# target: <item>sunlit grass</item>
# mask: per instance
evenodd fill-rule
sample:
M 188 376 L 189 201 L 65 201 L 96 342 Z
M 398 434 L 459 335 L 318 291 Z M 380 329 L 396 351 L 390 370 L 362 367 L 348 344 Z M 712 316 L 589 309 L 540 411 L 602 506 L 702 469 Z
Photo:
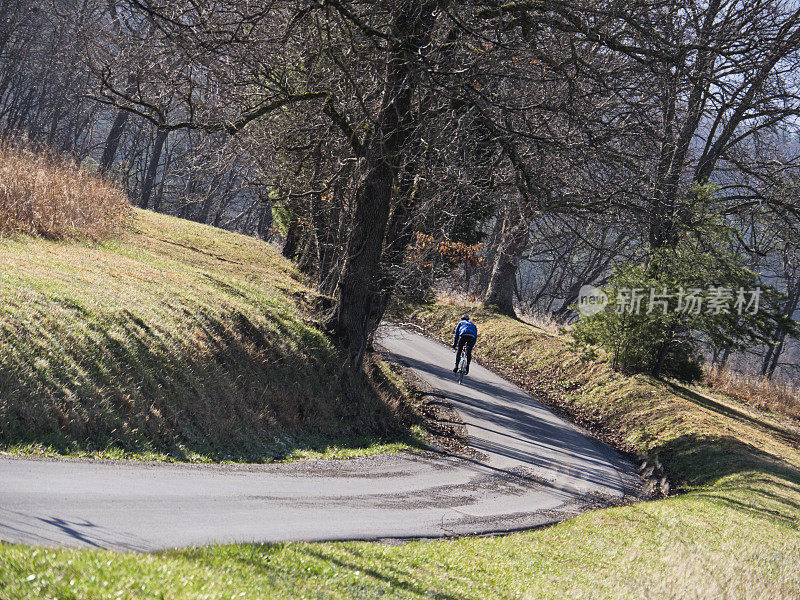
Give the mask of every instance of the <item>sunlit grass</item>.
M 495 538 L 465 538 L 449 541 L 414 542 L 398 545 L 358 542 L 340 543 L 213 546 L 140 555 L 88 550 L 50 550 L 12 546 L 0 547 L 0 593 L 5 598 L 241 598 L 536 598 L 635 599 L 693 598 L 732 600 L 794 600 L 800 590 L 800 547 L 796 531 L 768 512 L 738 508 L 731 500 L 707 491 L 697 491 L 676 498 L 588 513 L 552 528 Z

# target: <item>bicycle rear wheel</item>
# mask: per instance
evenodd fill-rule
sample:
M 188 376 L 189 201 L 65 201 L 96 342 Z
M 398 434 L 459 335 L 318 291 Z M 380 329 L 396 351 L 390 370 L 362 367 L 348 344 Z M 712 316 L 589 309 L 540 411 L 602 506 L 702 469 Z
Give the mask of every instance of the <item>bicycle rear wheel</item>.
M 463 380 L 467 367 L 467 361 L 466 356 L 462 356 L 459 364 L 458 375 L 458 381 L 460 385 L 463 381 Z

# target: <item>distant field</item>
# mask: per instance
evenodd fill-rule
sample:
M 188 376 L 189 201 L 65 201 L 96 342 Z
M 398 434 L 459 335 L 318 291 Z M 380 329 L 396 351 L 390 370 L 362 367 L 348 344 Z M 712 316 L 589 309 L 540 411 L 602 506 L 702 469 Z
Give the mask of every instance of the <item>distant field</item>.
M 303 455 L 346 456 L 404 448 L 415 442 L 394 414 L 396 407 L 376 394 L 372 386 L 346 373 L 342 358 L 323 334 L 309 324 L 316 294 L 299 282 L 293 267 L 265 242 L 182 220 L 137 210 L 118 234 L 99 242 L 55 241 L 22 235 L 0 238 L 0 450 L 18 454 L 58 454 L 163 460 L 220 461 L 263 461 Z
M 591 512 L 549 528 L 497 538 L 470 538 L 391 545 L 376 543 L 281 544 L 219 546 L 142 555 L 120 555 L 102 551 L 33 549 L 21 546 L 0 546 L 0 597 L 6 598 L 249 598 L 390 598 L 485 599 L 489 598 L 619 600 L 701 599 L 706 600 L 796 600 L 800 595 L 800 458 L 796 423 L 782 416 L 761 412 L 705 390 L 676 387 L 644 377 L 627 377 L 611 372 L 606 361 L 585 360 L 569 348 L 569 339 L 492 313 L 471 308 L 482 330 L 476 357 L 546 397 L 557 410 L 568 413 L 623 449 L 661 461 L 679 496 Z M 432 305 L 403 309 L 401 319 L 414 321 L 435 335 L 446 337 L 463 307 Z

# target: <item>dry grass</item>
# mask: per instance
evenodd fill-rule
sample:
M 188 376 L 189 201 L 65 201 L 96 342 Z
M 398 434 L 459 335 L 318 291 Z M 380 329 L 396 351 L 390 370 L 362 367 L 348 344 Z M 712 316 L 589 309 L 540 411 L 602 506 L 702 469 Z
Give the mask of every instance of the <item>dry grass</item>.
M 0 141 L 0 234 L 17 233 L 36 235 L 52 239 L 74 239 L 97 240 L 106 238 L 117 229 L 121 222 L 131 211 L 127 197 L 116 187 L 81 169 L 69 159 L 49 152 L 41 153 L 34 152 L 23 144 Z
M 756 375 L 741 373 L 715 367 L 705 369 L 704 376 L 704 384 L 715 391 L 720 392 L 758 409 L 781 414 L 800 420 L 800 389 L 784 382 L 773 381 Z

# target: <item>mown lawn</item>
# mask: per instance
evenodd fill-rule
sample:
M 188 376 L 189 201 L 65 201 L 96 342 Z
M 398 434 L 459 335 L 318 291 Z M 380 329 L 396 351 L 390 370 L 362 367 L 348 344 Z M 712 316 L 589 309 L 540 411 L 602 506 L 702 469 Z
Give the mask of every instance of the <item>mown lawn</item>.
M 312 322 L 318 296 L 302 284 L 292 265 L 266 244 L 256 239 L 144 211 L 136 211 L 117 235 L 102 242 L 53 241 L 26 236 L 0 237 L 0 450 L 9 453 L 191 461 L 260 461 L 317 455 L 341 457 L 408 448 L 417 441 L 398 421 L 395 404 L 343 368 L 344 359 Z
M 477 357 L 547 398 L 556 409 L 569 414 L 624 450 L 661 462 L 678 494 L 664 499 L 595 511 L 548 528 L 496 538 L 470 538 L 391 545 L 376 543 L 339 543 L 218 546 L 139 555 L 90 550 L 35 549 L 21 546 L 0 546 L 0 597 L 5 598 L 454 598 L 710 599 L 798 599 L 800 594 L 800 464 L 795 423 L 781 416 L 759 412 L 726 398 L 641 377 L 627 377 L 611 372 L 605 360 L 587 360 L 570 349 L 568 338 L 480 310 L 475 316 L 482 329 Z M 463 308 L 433 305 L 403 308 L 401 315 L 444 337 Z

